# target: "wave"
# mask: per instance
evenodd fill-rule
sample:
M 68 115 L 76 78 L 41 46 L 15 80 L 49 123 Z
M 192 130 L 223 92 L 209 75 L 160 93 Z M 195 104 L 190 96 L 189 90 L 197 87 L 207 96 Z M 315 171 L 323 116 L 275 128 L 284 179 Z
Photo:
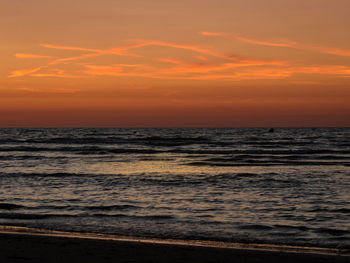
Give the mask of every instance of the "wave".
M 285 161 L 302 160 L 350 160 L 350 154 L 349 156 L 343 155 L 282 155 L 282 156 L 278 154 L 276 155 L 258 154 L 239 154 L 235 155 L 226 157 L 215 157 L 203 159 L 202 161 L 215 162 L 230 162 L 235 161 L 263 159 L 264 161 L 275 160 L 279 161 L 281 160 Z
M 36 155 L 7 155 L 5 156 L 0 156 L 0 161 L 15 161 L 36 160 L 70 160 L 75 159 L 80 157 L 68 156 L 54 156 Z
M 312 209 L 308 212 L 317 212 L 332 213 L 349 214 L 350 214 L 350 208 L 341 208 L 337 209 L 321 208 L 314 208 L 316 209 Z
M 30 220 L 34 220 L 45 219 L 55 217 L 77 217 L 77 215 L 65 214 L 39 214 L 21 213 L 0 213 L 0 218 L 5 219 L 11 219 Z
M 247 229 L 258 230 L 262 231 L 267 230 L 272 230 L 273 228 L 273 227 L 265 225 L 255 224 L 251 224 L 253 225 L 242 225 L 238 228 L 243 229 Z
M 161 220 L 165 220 L 174 219 L 177 217 L 173 215 L 151 215 L 149 216 L 136 216 L 137 218 L 142 219 L 146 219 Z
M 176 218 L 176 216 L 172 215 L 141 215 L 139 216 L 135 215 L 117 214 L 104 214 L 98 213 L 100 214 L 92 214 L 92 216 L 101 217 L 110 217 L 108 218 L 115 217 L 120 217 L 132 219 L 139 220 L 157 220 L 155 221 L 162 220 L 171 220 Z
M 97 213 L 89 214 L 91 213 L 71 214 L 45 214 L 37 213 L 39 214 L 31 213 L 0 213 L 0 219 L 4 219 L 27 220 L 42 220 L 50 218 L 82 218 L 99 217 L 103 217 L 114 218 L 123 217 L 138 220 L 169 220 L 177 218 L 173 215 L 143 215 L 137 216 L 139 215 L 117 214 L 111 214 Z
M 116 148 L 114 149 L 95 146 L 91 146 L 77 147 L 73 146 L 69 147 L 44 147 L 36 146 L 38 147 L 30 146 L 15 146 L 13 147 L 0 147 L 0 152 L 69 152 L 77 154 L 112 154 L 110 153 L 117 154 L 147 154 L 162 153 L 166 151 L 152 149 L 122 148 L 123 149 Z
M 323 161 L 325 162 L 309 161 L 271 161 L 246 160 L 248 161 L 240 162 L 213 162 L 201 161 L 189 162 L 185 164 L 187 165 L 198 166 L 214 166 L 212 167 L 219 166 L 237 167 L 246 166 L 350 166 L 350 162 L 329 162 Z
M 99 211 L 97 210 L 106 211 L 117 211 L 122 210 L 139 209 L 143 207 L 141 207 L 127 204 L 115 205 L 102 205 L 90 206 L 86 206 L 58 205 L 47 205 L 29 206 L 21 205 L 10 203 L 0 203 L 0 210 L 14 210 L 18 209 L 33 210 L 51 210 L 53 211 L 58 210 L 79 211 L 87 210 L 88 211 Z
M 143 137 L 127 136 L 111 136 L 91 137 L 85 136 L 87 137 L 70 138 L 72 137 L 59 137 L 44 139 L 46 138 L 30 139 L 4 139 L 0 140 L 0 144 L 57 144 L 66 145 L 105 144 L 111 145 L 116 144 L 135 144 L 139 145 L 162 146 L 178 146 L 196 144 L 206 144 L 210 142 L 210 138 L 206 137 L 197 137 L 199 136 L 192 137 L 170 136 L 149 136 Z
M 295 235 L 294 231 L 300 231 L 304 232 L 304 233 L 309 231 L 324 234 L 335 236 L 342 236 L 350 234 L 349 230 L 340 229 L 328 228 L 319 227 L 321 228 L 312 228 L 304 226 L 298 226 L 276 225 L 271 226 L 267 225 L 255 224 L 250 224 L 248 225 L 243 225 L 239 226 L 239 229 L 243 229 L 261 231 L 272 231 L 277 232 L 276 234 L 282 235 L 286 234 L 285 230 L 292 230 Z M 278 234 L 278 231 L 282 231 L 280 232 Z
M 30 139 L 32 138 L 24 139 L 4 139 L 0 140 L 0 144 L 19 144 L 17 143 L 26 144 L 103 144 L 118 143 L 122 143 L 126 140 L 121 137 L 107 137 L 109 136 L 101 137 L 86 137 L 77 138 L 65 137 L 46 138 Z
M 319 233 L 332 235 L 337 236 L 347 235 L 350 234 L 350 231 L 348 230 L 337 229 L 329 228 L 319 228 L 314 230 Z
M 350 208 L 343 208 L 339 209 L 335 209 L 331 210 L 331 212 L 338 213 L 343 213 L 350 214 Z
M 267 150 L 263 149 L 241 150 L 192 150 L 180 149 L 176 149 L 172 151 L 176 153 L 202 154 L 253 154 L 276 155 L 313 155 L 318 154 L 316 155 L 323 154 L 350 154 L 350 150 L 346 149 L 347 150 L 341 149 L 336 150 L 324 149 L 318 149 L 288 150 Z
M 310 228 L 305 226 L 299 226 L 285 225 L 275 224 L 274 227 L 282 229 L 286 229 L 293 230 L 304 231 L 302 232 L 310 230 Z
M 16 204 L 8 203 L 0 203 L 0 210 L 11 210 L 23 208 L 24 206 Z
M 103 155 L 106 154 L 153 154 L 162 153 L 187 154 L 208 155 L 206 154 L 215 155 L 217 154 L 238 155 L 234 158 L 241 158 L 250 157 L 247 155 L 252 155 L 256 157 L 257 155 L 278 156 L 290 156 L 288 158 L 298 158 L 294 156 L 306 156 L 306 158 L 311 158 L 309 156 L 330 154 L 330 158 L 335 155 L 344 155 L 338 158 L 344 158 L 348 159 L 349 157 L 345 155 L 350 154 L 350 150 L 346 149 L 340 149 L 336 150 L 324 149 L 282 150 L 253 149 L 249 150 L 219 149 L 206 149 L 198 148 L 194 149 L 176 148 L 171 149 L 145 148 L 133 148 L 129 147 L 121 148 L 117 148 L 94 146 L 68 146 L 60 147 L 62 146 L 53 147 L 31 146 L 8 146 L 6 147 L 0 147 L 0 152 L 61 152 L 86 155 L 91 154 Z M 322 159 L 326 157 L 318 157 Z
M 100 205 L 102 206 L 89 206 L 83 207 L 84 209 L 93 210 L 105 210 L 109 211 L 114 210 L 128 210 L 133 209 L 140 208 L 140 207 L 132 205 L 110 205 L 106 206 Z
M 108 187 L 120 187 L 121 185 L 140 184 L 145 186 L 148 185 L 155 185 L 165 187 L 191 187 L 208 184 L 221 184 L 229 182 L 229 183 L 246 178 L 251 178 L 255 177 L 264 178 L 264 176 L 277 175 L 273 173 L 264 173 L 260 174 L 250 173 L 226 173 L 212 174 L 208 173 L 196 174 L 185 176 L 181 174 L 174 174 L 171 176 L 155 173 L 154 176 L 150 175 L 146 176 L 144 173 L 126 174 L 95 174 L 73 173 L 8 173 L 0 172 L 0 178 L 14 178 L 18 177 L 31 178 L 65 178 L 69 177 L 80 178 L 100 178 L 97 180 L 104 180 L 103 177 L 110 178 L 105 181 L 108 182 Z M 42 208 L 51 209 L 56 209 L 103 210 L 115 210 L 134 209 L 143 208 L 139 206 L 127 204 L 115 204 L 111 205 L 74 206 L 45 206 Z M 41 209 L 40 205 L 35 207 L 22 207 L 28 209 Z M 128 199 L 126 203 L 131 203 Z
M 245 145 L 246 145 L 262 147 L 276 147 L 295 146 L 301 146 L 312 145 L 318 144 L 312 141 L 292 141 L 294 140 L 288 141 L 273 141 L 269 140 L 267 141 L 245 141 L 241 143 Z
M 102 174 L 97 174 L 99 175 L 92 174 L 74 173 L 8 173 L 0 172 L 0 176 L 7 177 L 20 177 L 24 176 L 29 177 L 64 177 L 77 176 L 81 177 L 88 176 L 86 177 L 95 176 L 105 176 Z
M 147 145 L 156 146 L 166 146 L 164 147 L 171 146 L 179 146 L 197 144 L 208 144 L 211 140 L 210 138 L 206 137 L 189 137 L 175 136 L 167 137 L 169 136 L 164 137 L 158 136 L 151 136 L 149 137 L 139 138 L 132 141 Z

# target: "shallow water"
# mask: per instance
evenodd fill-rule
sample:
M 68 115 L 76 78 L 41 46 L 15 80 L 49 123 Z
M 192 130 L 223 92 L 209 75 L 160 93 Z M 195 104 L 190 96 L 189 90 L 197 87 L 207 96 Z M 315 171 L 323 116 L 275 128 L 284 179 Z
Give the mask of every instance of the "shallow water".
M 111 129 L 107 128 L 85 129 L 12 129 L 0 129 L 0 224 L 32 227 L 56 230 L 101 233 L 160 238 L 170 238 L 317 246 L 326 247 L 350 247 L 350 128 L 325 129 L 275 129 L 274 133 L 265 129 Z

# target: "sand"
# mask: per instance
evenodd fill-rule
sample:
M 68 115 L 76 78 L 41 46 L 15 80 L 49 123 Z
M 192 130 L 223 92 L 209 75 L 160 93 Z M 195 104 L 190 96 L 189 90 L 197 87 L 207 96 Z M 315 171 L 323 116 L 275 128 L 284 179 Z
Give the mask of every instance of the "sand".
M 61 262 L 65 263 L 72 262 L 147 262 L 219 262 L 281 262 L 285 263 L 294 262 L 306 262 L 310 263 L 315 262 L 350 262 L 350 257 L 342 255 L 328 255 L 304 253 L 297 253 L 255 250 L 247 249 L 218 248 L 168 244 L 159 244 L 131 241 L 122 241 L 68 237 L 34 235 L 30 234 L 16 233 L 0 233 L 0 262 L 4 263 L 11 262 Z

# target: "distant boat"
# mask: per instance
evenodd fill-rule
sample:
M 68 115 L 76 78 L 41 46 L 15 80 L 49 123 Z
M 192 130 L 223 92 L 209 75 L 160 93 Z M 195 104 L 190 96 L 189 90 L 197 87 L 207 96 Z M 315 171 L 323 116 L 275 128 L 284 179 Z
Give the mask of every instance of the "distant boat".
M 274 128 L 270 128 L 268 131 L 269 133 L 273 133 L 274 132 Z

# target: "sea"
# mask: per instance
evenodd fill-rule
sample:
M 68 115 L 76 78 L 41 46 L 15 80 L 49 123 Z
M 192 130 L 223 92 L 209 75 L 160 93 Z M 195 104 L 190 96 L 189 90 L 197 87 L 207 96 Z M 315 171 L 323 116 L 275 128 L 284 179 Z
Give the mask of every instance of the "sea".
M 183 240 L 195 240 L 316 247 L 327 248 L 350 248 L 350 128 L 123 128 L 0 128 L 0 225 L 25 227 L 39 229 L 148 238 Z

